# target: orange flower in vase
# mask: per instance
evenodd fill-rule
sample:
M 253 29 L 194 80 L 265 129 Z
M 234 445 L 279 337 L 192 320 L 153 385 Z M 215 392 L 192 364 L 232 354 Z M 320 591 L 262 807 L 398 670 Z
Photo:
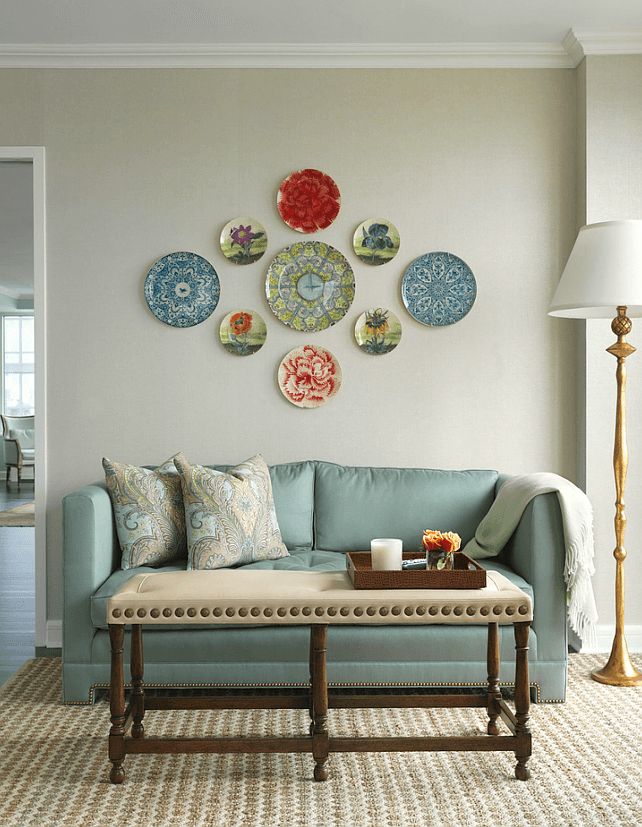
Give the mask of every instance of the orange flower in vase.
M 441 532 L 436 530 L 426 529 L 423 534 L 422 541 L 422 545 L 426 552 L 426 561 L 428 569 L 436 569 L 441 570 L 446 569 L 450 570 L 454 568 L 454 555 L 461 549 L 461 538 L 456 532 Z

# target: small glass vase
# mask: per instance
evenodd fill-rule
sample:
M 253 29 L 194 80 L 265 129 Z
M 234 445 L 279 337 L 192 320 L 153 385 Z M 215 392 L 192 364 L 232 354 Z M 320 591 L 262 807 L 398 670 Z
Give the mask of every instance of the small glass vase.
M 442 549 L 426 550 L 426 568 L 430 570 L 452 570 L 454 567 L 454 554 L 451 552 L 446 552 Z

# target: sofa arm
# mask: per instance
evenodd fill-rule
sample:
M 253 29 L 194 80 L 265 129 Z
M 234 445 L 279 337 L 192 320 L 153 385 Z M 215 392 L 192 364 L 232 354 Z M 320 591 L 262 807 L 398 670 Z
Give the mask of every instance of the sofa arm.
M 110 497 L 104 486 L 97 484 L 80 489 L 63 497 L 63 568 L 64 590 L 63 653 L 64 661 L 89 662 L 91 658 L 91 645 L 94 633 L 90 612 L 90 597 L 118 566 L 118 547 L 115 535 Z
M 562 517 L 556 492 L 537 495 L 527 506 L 515 531 L 501 555 L 502 560 L 532 585 L 534 593 L 534 615 L 533 628 L 537 636 L 537 659 L 545 661 L 565 661 L 567 656 L 566 588 L 564 581 L 565 550 Z

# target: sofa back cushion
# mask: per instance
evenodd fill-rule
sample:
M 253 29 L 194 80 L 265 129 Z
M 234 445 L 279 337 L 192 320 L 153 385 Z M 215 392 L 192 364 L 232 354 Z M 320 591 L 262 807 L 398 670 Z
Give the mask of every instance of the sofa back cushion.
M 316 464 L 315 497 L 315 548 L 342 551 L 369 550 L 371 539 L 378 537 L 402 538 L 405 550 L 419 550 L 422 531 L 427 528 L 460 533 L 463 545 L 473 536 L 477 526 L 493 502 L 497 472 L 481 470 L 451 471 L 427 469 L 352 467 L 320 462 Z
M 279 527 L 283 541 L 289 551 L 295 548 L 308 549 L 313 548 L 313 519 L 314 497 L 314 463 L 308 461 L 269 466 L 274 503 Z M 209 467 L 226 472 L 231 466 L 218 465 Z

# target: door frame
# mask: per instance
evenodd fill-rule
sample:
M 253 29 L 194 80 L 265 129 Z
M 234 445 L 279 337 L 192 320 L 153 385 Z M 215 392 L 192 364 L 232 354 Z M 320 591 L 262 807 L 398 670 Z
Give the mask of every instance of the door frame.
M 45 148 L 41 146 L 0 146 L 0 160 L 23 160 L 32 162 L 33 200 L 34 321 L 35 335 L 35 408 L 36 412 L 35 447 L 36 456 L 34 490 L 35 510 L 35 647 L 60 646 L 60 641 L 50 639 L 59 635 L 47 635 L 47 563 L 46 522 L 47 487 L 47 462 L 46 329 L 46 197 L 45 174 Z

